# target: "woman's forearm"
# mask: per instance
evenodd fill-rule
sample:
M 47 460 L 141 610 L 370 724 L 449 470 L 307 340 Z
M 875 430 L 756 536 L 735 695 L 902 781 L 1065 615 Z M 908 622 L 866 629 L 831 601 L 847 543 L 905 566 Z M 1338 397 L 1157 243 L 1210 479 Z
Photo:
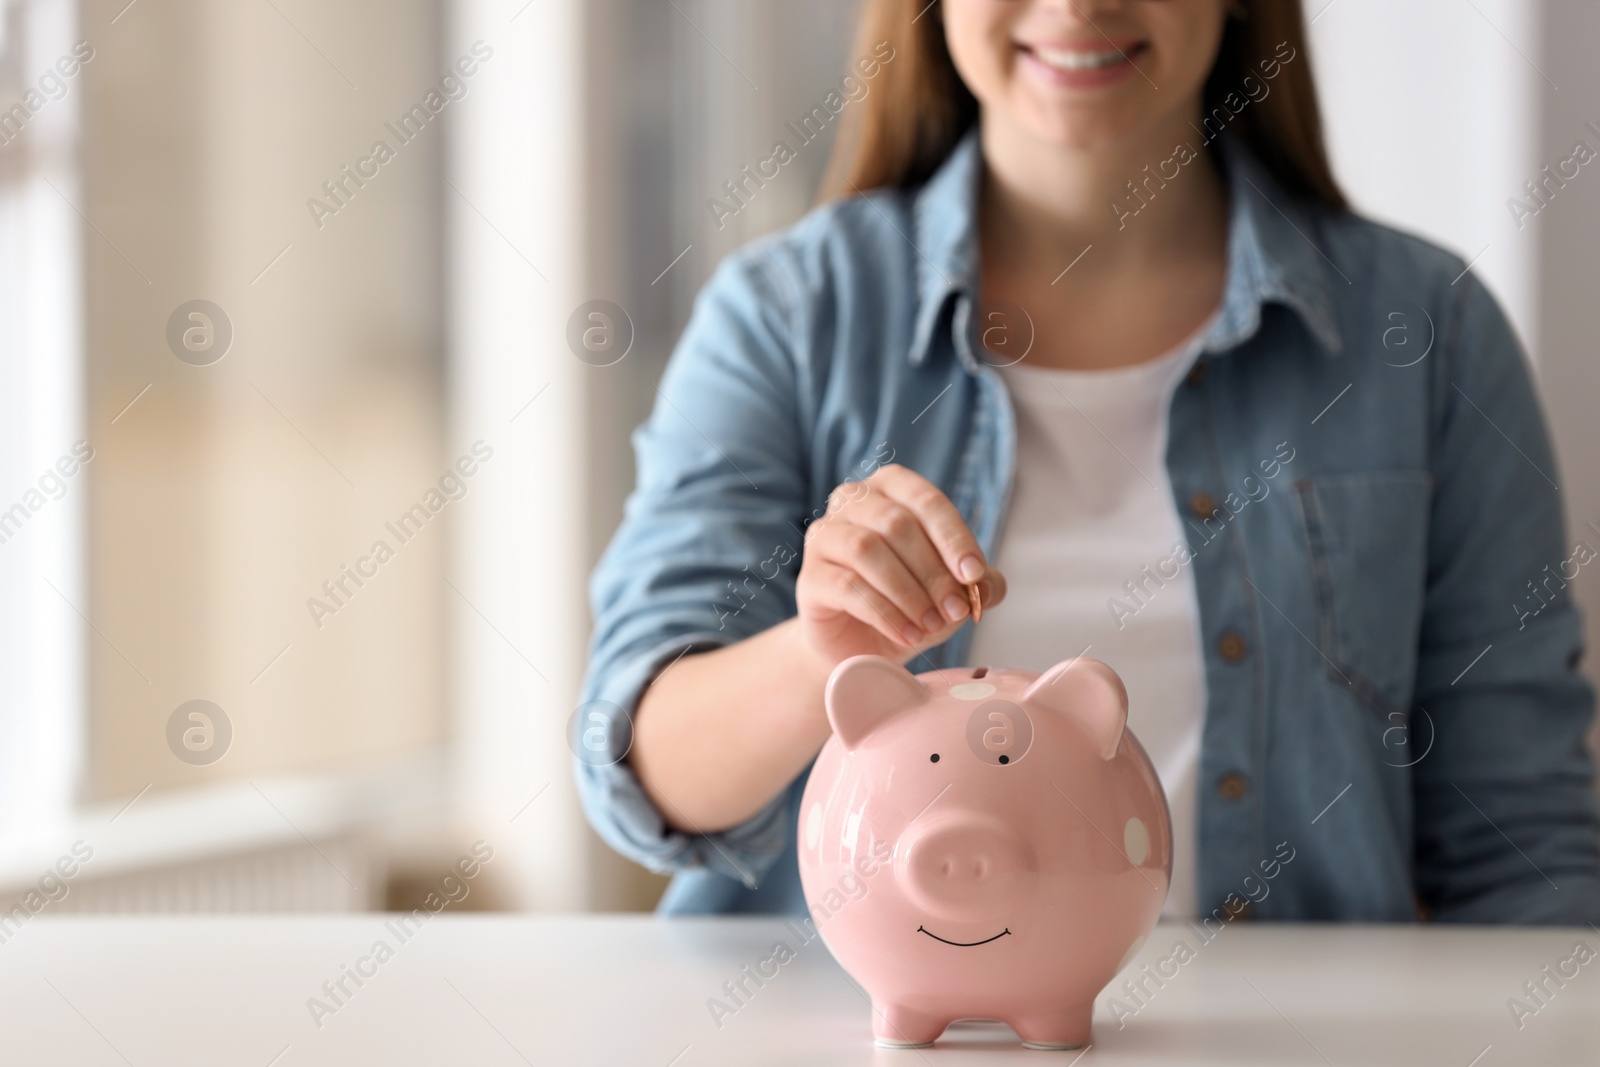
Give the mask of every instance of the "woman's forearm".
M 714 651 L 687 655 L 668 668 L 645 691 L 635 715 L 634 742 L 629 758 L 645 790 L 670 825 L 688 832 L 712 832 L 735 826 L 757 813 L 805 768 L 831 733 L 822 698 L 831 666 L 805 643 L 796 617 L 748 639 Z

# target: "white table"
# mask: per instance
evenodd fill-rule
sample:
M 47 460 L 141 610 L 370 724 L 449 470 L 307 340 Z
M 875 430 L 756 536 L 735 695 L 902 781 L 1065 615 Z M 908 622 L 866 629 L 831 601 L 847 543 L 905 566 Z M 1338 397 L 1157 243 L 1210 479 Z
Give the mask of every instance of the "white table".
M 0 947 L 0 1064 L 298 1067 L 308 1064 L 587 1064 L 691 1067 L 714 1064 L 1072 1064 L 1423 1065 L 1600 1064 L 1600 957 L 1589 963 L 1519 1029 L 1506 1005 L 1547 964 L 1556 967 L 1580 940 L 1600 953 L 1600 934 L 1590 928 L 1556 930 L 1234 925 L 1206 944 L 1120 1030 L 1103 993 L 1097 1004 L 1095 1041 L 1085 1052 L 1024 1051 L 1007 1028 L 965 1023 L 930 1050 L 878 1050 L 871 1044 L 867 1003 L 818 940 L 806 945 L 780 923 L 762 920 L 660 920 L 648 917 L 442 916 L 432 919 L 403 944 L 381 916 L 261 919 L 35 919 Z M 718 1029 L 706 1002 L 782 939 L 798 953 Z M 382 938 L 395 950 L 391 959 L 362 965 L 371 975 L 317 1028 L 306 1001 Z M 1123 977 L 1169 954 L 1176 939 L 1200 940 L 1184 927 L 1160 927 Z

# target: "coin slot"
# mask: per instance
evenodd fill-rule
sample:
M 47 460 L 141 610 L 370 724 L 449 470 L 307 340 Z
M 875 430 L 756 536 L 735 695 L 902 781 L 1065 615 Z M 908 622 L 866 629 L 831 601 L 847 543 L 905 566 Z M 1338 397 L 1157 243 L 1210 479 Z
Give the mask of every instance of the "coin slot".
M 975 668 L 972 674 L 972 679 L 979 679 L 983 678 L 987 675 L 989 668 L 987 666 Z

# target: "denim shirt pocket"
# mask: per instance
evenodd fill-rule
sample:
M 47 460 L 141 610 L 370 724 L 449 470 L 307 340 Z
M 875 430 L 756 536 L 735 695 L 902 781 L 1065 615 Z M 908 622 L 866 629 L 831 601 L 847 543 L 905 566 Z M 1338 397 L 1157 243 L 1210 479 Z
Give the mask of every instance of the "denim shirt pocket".
M 1424 469 L 1331 474 L 1294 483 L 1298 513 L 1307 548 L 1317 623 L 1317 643 L 1325 670 L 1333 680 L 1352 689 L 1359 700 L 1384 716 L 1408 712 L 1415 676 L 1419 634 L 1426 593 L 1429 521 L 1433 479 Z

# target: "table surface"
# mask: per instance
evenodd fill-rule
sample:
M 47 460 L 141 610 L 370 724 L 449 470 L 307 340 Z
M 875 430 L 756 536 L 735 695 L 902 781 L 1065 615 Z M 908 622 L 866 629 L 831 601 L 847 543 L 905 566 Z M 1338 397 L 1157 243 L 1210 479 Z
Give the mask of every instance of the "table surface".
M 589 1064 L 688 1067 L 719 1064 L 1064 1064 L 1435 1065 L 1600 1064 L 1600 955 L 1581 965 L 1573 959 L 1576 944 L 1600 954 L 1600 930 L 1232 925 L 1205 941 L 1189 926 L 1159 926 L 1113 988 L 1097 999 L 1094 1041 L 1085 1051 L 1026 1051 L 1002 1024 L 958 1023 L 932 1049 L 884 1050 L 871 1044 L 868 1003 L 818 939 L 805 943 L 794 928 L 769 920 L 439 915 L 403 934 L 392 915 L 308 918 L 45 918 L 33 919 L 0 947 L 0 1064 L 140 1065 L 471 1064 Z M 715 1019 L 707 1003 L 746 967 L 770 956 L 780 940 L 795 954 L 734 1012 Z M 1109 996 L 1147 963 L 1170 976 L 1138 1003 L 1125 996 L 1119 1012 Z M 334 1001 L 322 986 L 357 964 L 367 976 Z M 1539 1006 L 1522 987 L 1542 979 L 1551 995 Z M 1507 1003 L 1515 996 L 1530 1008 L 1518 1020 Z M 1190 947 L 1184 963 L 1172 951 L 1181 939 Z M 370 957 L 379 941 L 389 946 L 387 958 Z

